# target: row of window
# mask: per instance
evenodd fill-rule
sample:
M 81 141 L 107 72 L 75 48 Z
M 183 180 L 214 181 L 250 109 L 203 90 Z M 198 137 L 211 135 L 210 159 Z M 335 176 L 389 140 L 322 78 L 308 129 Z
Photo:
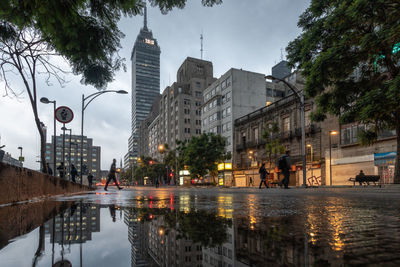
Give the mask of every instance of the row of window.
M 231 85 L 232 80 L 230 75 L 229 77 L 221 82 L 221 84 L 219 84 L 204 96 L 204 100 L 205 102 L 207 101 L 217 94 L 225 89 Z

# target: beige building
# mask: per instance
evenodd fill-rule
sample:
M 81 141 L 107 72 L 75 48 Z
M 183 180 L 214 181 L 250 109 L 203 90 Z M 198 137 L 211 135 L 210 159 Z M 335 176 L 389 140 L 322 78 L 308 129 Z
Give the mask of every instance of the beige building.
M 201 134 L 201 115 L 202 97 L 204 89 L 208 87 L 215 79 L 213 76 L 213 66 L 211 62 L 203 60 L 188 57 L 177 71 L 177 81 L 165 89 L 160 100 L 160 110 L 158 135 L 160 144 L 168 144 L 170 149 L 175 149 L 176 145 L 176 140 L 184 141 Z

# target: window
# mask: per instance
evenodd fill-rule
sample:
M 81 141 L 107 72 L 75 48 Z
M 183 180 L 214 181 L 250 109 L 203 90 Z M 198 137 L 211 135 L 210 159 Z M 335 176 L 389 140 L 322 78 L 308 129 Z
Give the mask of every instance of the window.
M 196 88 L 200 88 L 201 87 L 201 83 L 200 82 L 196 82 L 195 85 Z
M 190 105 L 190 100 L 188 99 L 184 99 L 184 105 Z
M 231 107 L 227 107 L 226 112 L 226 114 L 227 116 L 231 114 Z
M 221 83 L 221 87 L 223 91 L 227 86 L 227 82 L 226 84 L 227 81 L 225 80 Z
M 290 117 L 285 117 L 287 118 L 283 118 L 283 128 L 282 126 L 283 132 L 289 132 L 290 130 Z
M 307 110 L 306 112 L 305 110 L 305 126 L 310 126 L 311 124 L 310 113 L 311 115 L 311 110 Z
M 202 92 L 200 91 L 195 91 L 195 96 L 197 97 L 201 97 L 202 96 Z

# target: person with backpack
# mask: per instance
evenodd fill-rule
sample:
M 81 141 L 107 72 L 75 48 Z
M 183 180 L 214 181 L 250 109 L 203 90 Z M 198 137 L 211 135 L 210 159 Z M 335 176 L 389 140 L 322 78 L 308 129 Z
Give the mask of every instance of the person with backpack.
M 260 190 L 262 188 L 262 184 L 264 183 L 266 188 L 269 188 L 268 184 L 267 186 L 266 178 L 269 173 L 268 172 L 265 167 L 265 163 L 262 163 L 262 165 L 259 170 L 260 175 L 260 179 L 261 181 L 259 187 Z
M 281 184 L 283 184 L 285 189 L 289 189 L 288 184 L 289 184 L 290 174 L 290 168 L 291 164 L 290 157 L 289 155 L 290 151 L 286 151 L 284 155 L 280 158 L 278 163 L 278 167 L 282 172 L 284 176 L 284 178 L 281 182 Z

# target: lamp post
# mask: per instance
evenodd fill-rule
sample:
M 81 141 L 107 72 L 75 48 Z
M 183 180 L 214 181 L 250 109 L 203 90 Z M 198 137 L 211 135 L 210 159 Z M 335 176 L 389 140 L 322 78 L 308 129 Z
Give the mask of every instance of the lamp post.
M 19 160 L 22 164 L 22 154 L 23 148 L 22 147 L 18 147 L 19 151 L 20 149 L 20 155 Z
M 104 90 L 106 91 L 102 91 L 94 93 L 86 97 L 82 93 L 82 106 L 81 111 L 82 109 L 81 116 L 81 136 L 80 163 L 81 183 L 82 185 L 83 177 L 83 137 L 84 117 L 84 112 L 88 105 L 96 98 L 101 95 L 105 93 L 114 92 L 120 94 L 128 94 L 128 92 L 124 90 Z M 89 101 L 86 104 L 85 101 Z
M 311 172 L 311 177 L 313 177 L 313 167 L 312 169 L 313 165 L 313 148 L 311 144 L 307 144 L 307 147 L 311 148 L 310 149 L 311 154 L 310 157 L 310 164 L 311 162 L 310 166 Z
M 306 176 L 306 159 L 305 146 L 306 148 L 305 139 L 305 109 L 304 111 L 305 100 L 303 91 L 299 91 L 295 86 L 282 79 L 277 78 L 271 75 L 265 76 L 266 79 L 275 80 L 277 80 L 283 83 L 289 87 L 289 88 L 294 94 L 300 103 L 301 117 L 301 147 L 302 157 L 303 179 L 303 187 L 307 187 Z
M 71 144 L 72 129 L 69 129 L 64 126 L 64 127 L 60 128 L 65 132 L 65 131 L 69 131 L 69 152 L 68 156 L 69 154 L 68 161 L 68 172 L 69 180 L 71 181 L 70 173 L 71 171 L 71 148 L 72 142 Z
M 253 169 L 252 166 L 252 162 L 254 159 L 254 152 L 253 150 L 249 150 L 249 159 L 251 160 L 250 164 L 250 168 L 252 168 L 252 169 L 252 176 L 253 182 L 255 178 L 254 175 L 254 167 Z M 250 183 L 249 184 L 250 186 Z
M 165 154 L 164 154 L 166 151 L 166 149 L 164 145 L 162 144 L 161 144 L 158 146 L 158 150 L 160 154 L 163 154 L 163 161 L 165 162 L 166 168 L 166 179 L 168 179 L 168 167 L 165 161 Z
M 329 133 L 329 159 L 330 165 L 329 163 L 330 167 L 330 184 L 332 187 L 332 162 L 331 157 L 332 159 L 331 152 L 331 139 L 332 135 L 334 135 L 338 134 L 338 132 L 333 130 L 330 130 Z
M 53 169 L 53 173 L 55 177 L 56 175 L 56 120 L 55 116 L 56 106 L 56 101 L 51 101 L 47 98 L 46 97 L 42 97 L 40 100 L 40 102 L 46 104 L 53 103 L 54 107 L 53 119 L 54 127 L 54 131 L 53 136 L 54 134 L 53 149 Z

